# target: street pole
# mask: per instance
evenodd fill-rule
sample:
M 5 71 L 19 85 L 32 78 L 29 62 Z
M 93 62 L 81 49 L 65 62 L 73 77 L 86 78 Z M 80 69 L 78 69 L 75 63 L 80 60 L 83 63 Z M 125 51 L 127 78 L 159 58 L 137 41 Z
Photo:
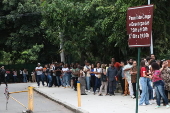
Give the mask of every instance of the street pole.
M 150 54 L 153 54 L 153 42 L 152 31 L 151 34 L 151 43 L 150 50 Z M 150 5 L 150 0 L 148 0 L 148 5 Z
M 138 66 L 137 77 L 137 81 L 136 94 L 136 113 L 138 113 L 138 96 L 139 86 L 139 82 L 140 68 L 140 56 L 141 48 L 139 46 L 138 51 L 138 63 L 137 61 Z

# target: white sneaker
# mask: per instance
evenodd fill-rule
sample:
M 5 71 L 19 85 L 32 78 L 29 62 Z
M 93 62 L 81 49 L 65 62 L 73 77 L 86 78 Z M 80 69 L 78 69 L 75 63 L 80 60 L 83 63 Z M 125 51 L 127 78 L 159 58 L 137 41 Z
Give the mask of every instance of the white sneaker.
M 90 90 L 88 90 L 88 93 L 90 93 Z
M 89 91 L 85 89 L 85 92 Z
M 98 90 L 95 91 L 98 92 Z
M 168 105 L 166 105 L 167 110 L 169 107 L 170 109 L 170 106 Z
M 40 88 L 40 86 L 37 86 L 37 88 Z
M 156 106 L 155 109 L 160 108 L 160 106 Z
M 142 106 L 146 106 L 145 102 L 144 104 L 143 102 Z

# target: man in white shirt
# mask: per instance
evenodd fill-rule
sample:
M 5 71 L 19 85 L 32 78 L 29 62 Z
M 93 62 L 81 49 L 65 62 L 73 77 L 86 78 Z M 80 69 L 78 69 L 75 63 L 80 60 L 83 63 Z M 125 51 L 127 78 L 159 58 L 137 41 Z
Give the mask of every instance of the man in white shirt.
M 132 96 L 133 98 L 133 89 L 131 81 L 131 77 L 130 70 L 131 69 L 133 65 L 131 64 L 133 64 L 133 60 L 131 59 L 129 59 L 128 62 L 128 64 L 124 66 L 123 71 L 124 71 L 125 79 L 126 79 L 125 82 L 126 82 L 125 85 L 126 89 L 125 87 L 125 95 L 129 93 L 128 92 L 127 90 L 129 90 L 131 98 Z M 129 84 L 129 89 L 127 88 L 128 86 Z M 128 83 L 128 84 L 127 85 L 127 83 Z
M 40 84 L 40 79 L 42 82 L 43 87 L 44 85 L 44 80 L 43 71 L 43 67 L 39 65 L 41 65 L 39 62 L 38 65 L 35 69 L 37 77 L 37 83 L 39 88 Z

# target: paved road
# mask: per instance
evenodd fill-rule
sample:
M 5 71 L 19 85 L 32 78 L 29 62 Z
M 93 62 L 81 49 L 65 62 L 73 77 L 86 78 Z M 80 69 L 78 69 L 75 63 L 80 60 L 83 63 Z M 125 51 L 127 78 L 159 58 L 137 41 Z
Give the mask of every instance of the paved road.
M 40 95 L 35 92 L 34 93 L 34 113 L 73 113 L 73 112 L 58 104 Z M 6 99 L 4 94 L 5 86 L 3 83 L 0 87 L 0 113 L 22 113 L 23 110 L 27 110 L 25 108 L 12 99 L 10 97 L 8 104 L 8 110 L 6 110 Z M 9 84 L 8 88 L 9 92 L 19 91 L 26 90 L 27 87 L 33 83 L 19 83 L 17 84 Z M 28 104 L 28 97 L 27 92 L 22 93 L 12 94 L 10 95 L 12 96 L 18 100 L 22 103 L 27 106 Z

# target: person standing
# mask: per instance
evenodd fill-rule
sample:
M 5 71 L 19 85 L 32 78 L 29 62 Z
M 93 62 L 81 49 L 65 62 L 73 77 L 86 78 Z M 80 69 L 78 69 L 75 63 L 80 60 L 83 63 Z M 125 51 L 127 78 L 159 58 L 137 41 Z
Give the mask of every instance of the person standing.
M 68 75 L 69 77 L 68 72 L 69 70 L 66 64 L 65 63 L 62 69 L 62 73 L 63 77 L 62 75 L 63 81 L 63 85 L 66 89 L 66 87 L 70 87 L 70 85 L 68 79 Z
M 100 63 L 98 61 L 97 66 L 98 67 L 94 68 L 94 73 L 96 77 L 95 82 L 94 94 L 95 96 L 97 88 L 100 88 L 101 84 L 101 78 L 100 80 L 101 76 L 102 70 L 100 67 Z
M 73 69 L 71 69 L 72 74 L 72 78 L 73 82 L 74 90 L 77 91 L 77 83 L 79 74 L 79 70 L 75 64 L 73 65 Z
M 133 88 L 133 99 L 136 98 L 136 90 L 137 76 L 137 62 L 135 61 L 133 61 L 133 66 L 130 71 L 131 77 L 131 81 Z
M 114 92 L 116 88 L 116 76 L 118 75 L 118 71 L 116 67 L 114 66 L 114 62 L 111 62 L 111 67 L 108 68 L 107 73 L 108 74 L 106 74 L 108 78 L 109 88 L 109 92 L 110 96 L 115 95 Z
M 23 69 L 20 69 L 19 72 L 19 78 L 18 76 L 19 82 L 21 82 L 23 81 Z
M 127 62 L 127 66 L 126 64 L 123 69 L 125 77 L 125 95 L 129 94 L 127 93 L 130 92 L 130 96 L 133 97 L 133 89 L 131 81 L 131 76 L 130 71 L 132 67 L 133 61 L 134 60 L 130 58 Z M 128 88 L 128 86 L 129 86 L 129 87 Z
M 37 74 L 37 84 L 39 88 L 40 86 L 40 81 L 42 81 L 42 85 L 44 86 L 44 82 L 43 73 L 43 68 L 39 62 L 37 66 L 35 69 L 35 70 Z
M 91 64 L 90 77 L 91 75 L 91 85 L 93 89 L 94 92 L 95 86 L 95 81 L 96 77 L 94 73 L 94 64 Z
M 125 81 L 124 70 L 123 69 L 125 65 L 125 62 L 123 61 L 122 60 L 120 65 L 121 65 L 119 72 L 118 73 L 118 74 L 121 85 L 122 90 L 122 94 L 125 94 Z
M 48 87 L 52 87 L 52 76 L 53 70 L 52 66 L 47 65 L 45 75 L 46 73 L 47 79 L 47 85 Z
M 162 78 L 165 84 L 165 94 L 170 101 L 170 69 L 168 67 L 168 61 L 163 61 L 162 64 L 162 68 L 160 69 L 162 76 Z M 164 103 L 165 105 L 165 102 Z
M 91 89 L 90 84 L 91 78 L 90 73 L 91 67 L 89 63 L 89 62 L 86 61 L 84 68 L 83 72 L 84 70 L 86 77 L 85 75 L 86 83 L 86 88 L 89 93 L 90 93 L 90 87 Z
M 13 71 L 13 75 L 14 83 L 18 82 L 17 81 L 17 71 L 15 70 Z
M 23 82 L 26 83 L 27 81 L 27 70 L 25 68 L 23 71 Z
M 61 85 L 60 76 L 61 78 L 62 68 L 59 63 L 56 63 L 54 68 L 53 79 L 52 77 L 53 83 L 54 85 L 60 87 Z
M 32 78 L 32 82 L 36 82 L 35 71 L 34 69 L 31 74 Z
M 6 71 L 3 65 L 0 69 L 0 86 L 2 81 L 3 82 L 4 82 L 7 88 L 7 85 L 8 87 L 6 80 L 6 75 L 7 77 Z
M 149 94 L 147 82 L 148 79 L 146 79 L 151 77 L 147 76 L 147 70 L 145 65 L 145 61 L 143 59 L 141 62 L 140 75 L 141 75 L 140 79 L 140 83 L 142 87 L 142 92 L 141 97 L 139 103 L 139 105 L 143 105 L 143 106 L 151 104 L 149 102 Z
M 79 73 L 80 77 L 79 75 L 78 80 L 80 82 L 81 94 L 82 95 L 87 95 L 85 92 L 86 85 L 85 76 L 85 72 L 83 71 L 83 67 L 80 66 L 79 68 L 80 70 L 80 75 Z
M 107 94 L 107 89 L 108 83 L 106 74 L 106 70 L 105 67 L 106 69 L 105 64 L 102 64 L 101 69 L 102 67 L 101 80 L 102 83 L 100 84 L 102 84 L 100 88 L 99 96 L 103 96 L 102 94 L 102 90 L 104 87 L 105 93 L 105 97 Z
M 153 70 L 152 74 L 152 78 L 151 76 L 150 79 L 151 77 L 154 84 L 156 94 L 157 106 L 154 108 L 160 108 L 160 104 L 161 98 L 162 97 L 165 103 L 167 109 L 168 108 L 170 107 L 168 103 L 168 99 L 166 95 L 165 94 L 164 86 L 165 84 L 163 81 L 161 71 L 159 69 L 159 65 L 156 63 L 153 63 L 151 64 L 152 68 L 152 72 Z

